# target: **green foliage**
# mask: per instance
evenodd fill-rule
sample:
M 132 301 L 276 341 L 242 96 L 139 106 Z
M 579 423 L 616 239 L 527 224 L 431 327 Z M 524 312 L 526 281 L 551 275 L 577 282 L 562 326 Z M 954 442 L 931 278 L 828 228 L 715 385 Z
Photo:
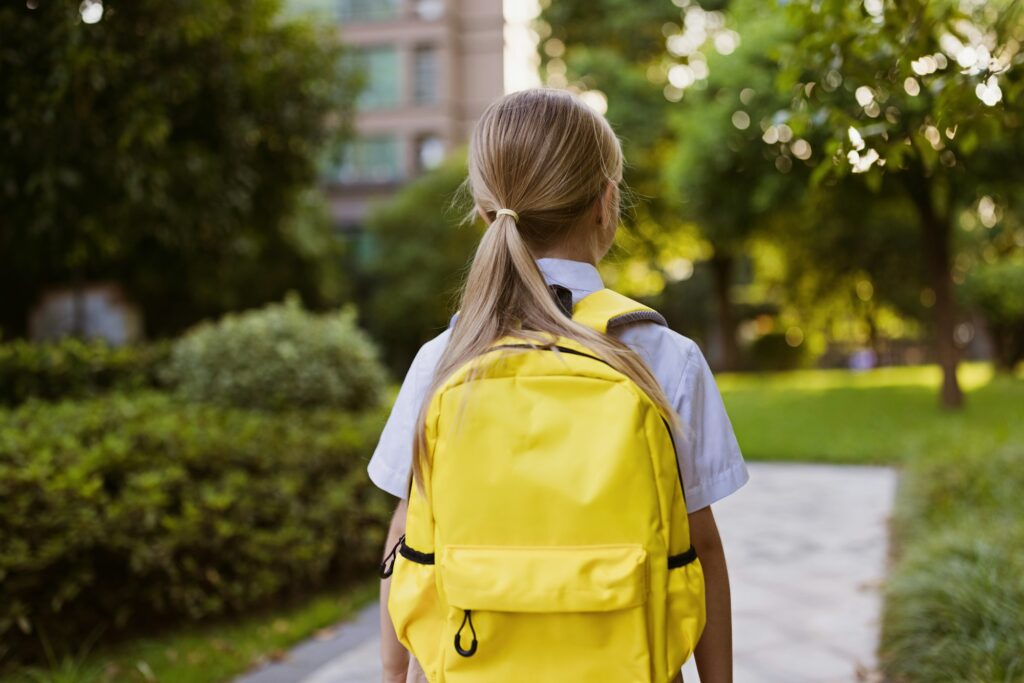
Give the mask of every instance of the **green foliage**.
M 746 353 L 746 364 L 750 370 L 791 370 L 805 365 L 807 361 L 806 348 L 802 346 L 793 347 L 786 340 L 786 334 L 782 332 L 772 332 L 759 337 L 751 343 Z
M 906 547 L 886 586 L 886 603 L 882 644 L 882 663 L 891 680 L 903 682 L 968 681 L 980 683 L 1024 681 L 1024 560 L 1018 550 L 1024 543 L 1024 508 L 1019 493 L 1024 483 L 1024 452 L 1017 443 L 994 452 L 951 450 L 941 455 L 915 461 L 906 472 L 895 527 L 897 544 Z
M 894 681 L 970 681 L 980 683 L 995 681 L 1018 682 L 1024 679 L 1024 569 L 1019 556 L 1007 551 L 1008 543 L 1020 547 L 1024 540 L 1024 528 L 1019 523 L 996 534 L 985 533 L 985 525 L 977 524 L 963 526 L 916 547 L 891 579 L 889 584 L 886 628 L 883 642 L 886 669 Z
M 1024 59 L 1019 40 L 1024 23 L 1018 0 L 998 0 L 983 3 L 917 0 L 864 3 L 851 0 L 792 0 L 785 10 L 799 38 L 780 50 L 779 87 L 791 94 L 791 104 L 777 114 L 795 135 L 811 137 L 818 152 L 812 186 L 817 192 L 841 191 L 864 184 L 873 194 L 901 199 L 918 232 L 931 305 L 932 343 L 946 378 L 939 397 L 946 408 L 961 406 L 962 394 L 954 379 L 958 353 L 954 340 L 957 318 L 953 293 L 953 228 L 955 216 L 984 193 L 1006 185 L 1007 168 L 1017 168 L 1024 123 L 1019 105 L 1024 83 L 1020 76 Z M 859 216 L 852 216 L 846 231 L 859 231 Z
M 289 297 L 285 302 L 238 314 L 229 314 L 215 323 L 200 324 L 175 343 L 167 371 L 182 397 L 193 402 L 208 402 L 228 406 L 274 410 L 313 408 L 360 410 L 380 406 L 386 379 L 373 342 L 356 326 L 354 309 L 319 315 L 305 311 L 295 297 Z
M 629 208 L 624 213 L 625 224 L 634 229 L 631 256 L 655 253 L 657 249 L 641 226 L 654 223 L 654 231 L 675 230 L 681 227 L 678 211 L 672 208 L 671 197 L 662 197 L 661 169 L 671 148 L 671 133 L 667 125 L 668 117 L 674 106 L 662 93 L 663 82 L 652 83 L 648 76 L 649 69 L 662 70 L 665 60 L 663 26 L 681 21 L 680 10 L 670 2 L 634 2 L 626 0 L 560 0 L 544 4 L 537 26 L 542 39 L 538 47 L 543 71 L 551 85 L 569 85 L 584 90 L 599 90 L 607 96 L 608 108 L 606 116 L 621 139 L 626 160 L 624 178 L 626 186 L 644 200 Z
M 733 309 L 732 291 L 745 272 L 745 248 L 748 237 L 793 213 L 802 188 L 791 157 L 761 144 L 762 125 L 789 99 L 774 88 L 775 64 L 768 56 L 772 48 L 791 33 L 780 13 L 766 13 L 762 4 L 747 1 L 730 3 L 729 13 L 707 12 L 691 2 L 633 3 L 603 0 L 595 12 L 594 3 L 571 0 L 549 4 L 540 16 L 551 35 L 540 47 L 550 82 L 564 77 L 580 90 L 599 90 L 608 96 L 607 116 L 622 139 L 627 163 L 626 184 L 643 200 L 626 212 L 628 233 L 620 236 L 615 256 L 628 275 L 614 278 L 636 294 L 657 294 L 661 286 L 678 279 L 672 276 L 673 263 L 709 259 L 715 272 L 711 299 L 719 309 L 717 364 L 729 366 L 738 363 L 735 341 L 739 312 Z M 737 50 L 716 51 L 713 34 L 727 26 L 743 34 Z M 684 55 L 672 48 L 676 41 L 697 24 L 703 27 Z M 691 300 L 700 286 L 689 282 L 675 284 L 662 298 L 678 297 L 682 289 Z M 685 88 L 677 87 L 679 69 L 694 76 L 698 71 L 710 73 Z M 699 234 L 700 240 L 672 239 L 688 232 Z M 746 126 L 738 127 L 732 115 L 748 116 Z M 784 161 L 786 174 L 775 170 Z M 707 324 L 699 336 L 709 336 Z
M 45 636 L 41 636 L 42 645 L 45 657 L 45 666 L 37 666 L 25 667 L 17 671 L 18 683 L 97 683 L 102 680 L 103 671 L 98 664 L 87 660 L 88 651 L 92 644 L 88 641 L 78 647 L 74 653 L 68 652 L 58 654 Z
M 467 173 L 465 156 L 456 154 L 440 167 L 424 174 L 405 187 L 389 202 L 377 205 L 366 220 L 367 229 L 373 241 L 373 254 L 367 269 L 367 285 L 371 290 L 367 303 L 361 307 L 365 327 L 383 344 L 386 361 L 396 374 L 404 372 L 421 344 L 445 328 L 454 310 L 462 272 L 468 265 L 479 237 L 478 222 L 468 225 L 459 223 L 472 207 L 472 200 L 459 191 Z
M 0 405 L 15 405 L 32 398 L 51 400 L 92 395 L 115 389 L 124 390 L 160 386 L 160 372 L 169 354 L 170 346 L 163 342 L 144 345 L 114 347 L 101 340 L 85 341 L 75 338 L 65 338 L 58 342 L 46 343 L 31 343 L 24 340 L 16 340 L 0 344 Z
M 142 304 L 150 334 L 176 331 L 198 319 L 278 298 L 290 288 L 300 289 L 309 301 L 334 302 L 337 288 L 327 281 L 325 261 L 338 262 L 333 246 L 310 252 L 308 234 L 330 235 L 326 221 L 304 212 L 304 191 L 316 184 L 321 159 L 347 133 L 360 80 L 345 59 L 334 28 L 279 16 L 280 0 L 105 0 L 102 20 L 92 25 L 81 21 L 78 2 L 4 3 L 0 11 L 0 88 L 5 102 L 0 127 L 0 289 L 18 294 L 2 299 L 0 319 L 7 330 L 21 330 L 27 309 L 44 286 L 100 279 L 118 281 Z
M 0 556 L 0 638 L 17 658 L 31 655 L 41 633 L 53 643 L 73 643 L 99 632 L 106 638 L 130 627 L 178 618 L 195 619 L 245 608 L 282 594 L 306 591 L 327 579 L 364 571 L 377 560 L 390 510 L 385 497 L 368 480 L 364 466 L 384 420 L 380 411 L 355 416 L 332 411 L 295 411 L 281 414 L 249 412 L 198 404 L 186 406 L 158 393 L 114 394 L 86 401 L 51 404 L 34 401 L 0 415 L 0 520 L 5 540 Z
M 969 273 L 961 288 L 961 293 L 967 304 L 980 312 L 986 320 L 995 346 L 997 362 L 1001 368 L 1009 370 L 1024 358 L 1024 259 L 1018 258 L 976 265 Z
M 980 264 L 971 270 L 963 286 L 962 292 L 967 301 L 978 309 L 992 322 L 1011 324 L 1024 322 L 1024 259 L 1002 261 L 991 264 Z
M 664 174 L 664 192 L 669 201 L 678 201 L 685 216 L 697 223 L 716 251 L 731 253 L 741 249 L 744 239 L 756 230 L 767 228 L 778 214 L 794 214 L 795 203 L 803 191 L 807 164 L 791 155 L 787 146 L 775 148 L 762 144 L 762 129 L 786 102 L 786 95 L 775 90 L 776 64 L 767 56 L 781 43 L 791 39 L 791 31 L 780 12 L 765 14 L 763 3 L 743 1 L 730 3 L 729 22 L 741 36 L 739 46 L 726 56 L 708 47 L 702 53 L 710 75 L 700 86 L 688 89 L 680 102 L 673 107 L 670 126 L 675 138 Z M 741 128 L 734 123 L 734 116 L 746 116 L 746 125 Z
M 780 85 L 793 93 L 792 105 L 785 113 L 796 131 L 820 132 L 827 136 L 826 153 L 818 179 L 845 177 L 858 171 L 846 157 L 851 150 L 863 156 L 875 149 L 885 164 L 872 164 L 863 172 L 874 189 L 879 189 L 884 175 L 907 173 L 910 192 L 922 202 L 920 183 L 941 186 L 941 196 L 930 197 L 938 211 L 972 193 L 974 183 L 999 176 L 1004 170 L 992 165 L 992 155 L 1001 156 L 1007 152 L 997 140 L 1014 143 L 1023 124 L 1016 107 L 1023 84 L 1017 66 L 1023 61 L 1017 40 L 1023 19 L 1014 0 L 967 4 L 953 0 L 880 3 L 876 16 L 863 3 L 846 0 L 793 0 L 786 8 L 800 39 L 782 49 Z M 985 86 L 993 76 L 1003 91 L 1002 102 L 983 103 L 978 86 Z M 961 65 L 956 62 L 961 51 L 969 48 L 977 59 Z M 865 145 L 861 146 L 848 135 L 848 127 L 857 128 Z M 932 62 L 914 65 L 926 56 Z
M 920 250 L 920 237 L 913 209 L 901 198 L 890 193 L 876 195 L 862 184 L 851 184 L 825 192 L 810 195 L 793 220 L 774 227 L 771 239 L 785 251 L 787 264 L 784 284 L 788 299 L 804 311 L 835 312 L 834 299 L 839 292 L 853 292 L 853 285 L 859 280 L 866 280 L 872 284 L 871 298 L 859 304 L 866 316 L 881 305 L 891 306 L 907 320 L 926 321 L 928 311 L 921 303 L 921 293 L 926 274 L 922 260 L 908 256 Z

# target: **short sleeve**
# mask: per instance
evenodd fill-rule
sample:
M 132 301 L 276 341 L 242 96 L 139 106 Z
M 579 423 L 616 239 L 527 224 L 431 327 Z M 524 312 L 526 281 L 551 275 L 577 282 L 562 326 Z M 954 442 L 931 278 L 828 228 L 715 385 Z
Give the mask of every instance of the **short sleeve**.
M 704 508 L 736 491 L 748 481 L 749 475 L 714 376 L 701 350 L 694 342 L 690 341 L 690 348 L 684 363 L 681 377 L 675 390 L 669 397 L 679 416 L 684 432 L 683 444 L 679 455 L 683 478 L 687 511 L 692 512 Z
M 430 386 L 439 358 L 447 342 L 447 331 L 426 344 L 420 349 L 407 372 L 374 452 L 367 467 L 370 479 L 377 487 L 399 498 L 406 498 L 408 494 L 409 476 L 411 470 L 415 429 L 420 409 Z

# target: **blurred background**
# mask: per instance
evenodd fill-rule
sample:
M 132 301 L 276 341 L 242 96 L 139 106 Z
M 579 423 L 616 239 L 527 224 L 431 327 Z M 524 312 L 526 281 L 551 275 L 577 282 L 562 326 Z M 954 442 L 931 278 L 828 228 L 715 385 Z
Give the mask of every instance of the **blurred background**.
M 396 387 L 420 345 L 443 329 L 482 225 L 459 223 L 472 204 L 463 191 L 466 138 L 486 104 L 506 92 L 542 85 L 571 90 L 608 118 L 622 139 L 627 162 L 625 210 L 617 244 L 601 268 L 607 285 L 649 303 L 700 346 L 713 369 L 747 459 L 885 465 L 900 468 L 879 640 L 879 674 L 893 681 L 1024 681 L 1024 334 L 1024 51 L 1024 15 L 1019 0 L 161 0 L 8 0 L 0 12 L 0 681 L 225 681 L 349 615 L 376 595 L 371 577 L 393 503 L 366 479 L 365 469 Z

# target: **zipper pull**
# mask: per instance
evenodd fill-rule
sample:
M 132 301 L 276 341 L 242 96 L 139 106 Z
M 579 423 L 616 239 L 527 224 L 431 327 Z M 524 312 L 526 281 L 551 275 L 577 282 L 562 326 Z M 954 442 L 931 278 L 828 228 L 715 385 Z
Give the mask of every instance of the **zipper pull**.
M 476 653 L 478 642 L 471 616 L 471 610 L 464 610 L 464 617 L 463 621 L 455 635 L 454 642 L 454 646 L 457 653 L 464 657 L 469 657 Z M 469 649 L 463 649 L 461 643 L 461 633 L 468 621 L 472 636 L 472 640 Z
M 391 550 L 381 563 L 380 572 L 380 576 L 383 580 L 389 578 L 392 574 L 394 569 L 397 553 L 400 546 L 404 543 L 405 535 L 403 534 L 394 545 Z

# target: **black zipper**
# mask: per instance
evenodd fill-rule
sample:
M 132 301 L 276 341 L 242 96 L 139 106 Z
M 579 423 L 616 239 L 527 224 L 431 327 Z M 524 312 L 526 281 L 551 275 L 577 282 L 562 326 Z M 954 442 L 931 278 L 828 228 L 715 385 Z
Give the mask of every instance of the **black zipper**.
M 381 564 L 379 574 L 382 579 L 388 579 L 393 573 L 396 557 L 399 547 L 404 544 L 405 535 L 403 534 L 394 545 L 389 553 L 385 557 Z

